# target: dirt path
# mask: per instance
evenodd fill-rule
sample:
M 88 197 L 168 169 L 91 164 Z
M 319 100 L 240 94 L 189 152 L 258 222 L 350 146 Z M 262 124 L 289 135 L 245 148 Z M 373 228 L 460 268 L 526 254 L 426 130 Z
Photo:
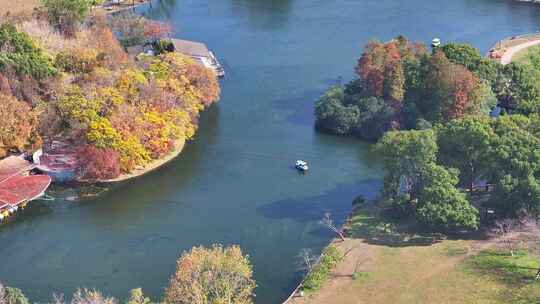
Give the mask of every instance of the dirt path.
M 533 46 L 540 44 L 540 40 L 535 40 L 524 43 L 511 47 L 508 48 L 503 55 L 500 60 L 503 65 L 509 64 L 512 60 L 513 56 L 520 51 L 530 47 Z

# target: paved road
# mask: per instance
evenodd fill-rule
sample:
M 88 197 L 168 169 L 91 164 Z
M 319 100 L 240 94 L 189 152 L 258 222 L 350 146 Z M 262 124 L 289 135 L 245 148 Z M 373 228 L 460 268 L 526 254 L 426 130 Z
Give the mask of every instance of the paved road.
M 501 63 L 504 65 L 510 63 L 514 55 L 518 52 L 522 50 L 535 45 L 540 44 L 540 38 L 539 40 L 535 40 L 531 41 L 512 47 L 508 48 L 505 53 L 501 58 Z

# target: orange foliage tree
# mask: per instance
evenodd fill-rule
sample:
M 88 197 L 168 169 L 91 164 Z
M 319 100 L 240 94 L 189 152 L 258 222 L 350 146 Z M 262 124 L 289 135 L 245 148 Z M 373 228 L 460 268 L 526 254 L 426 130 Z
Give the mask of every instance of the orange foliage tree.
M 38 118 L 35 112 L 31 110 L 30 106 L 26 103 L 18 100 L 10 95 L 0 94 L 0 116 L 2 119 L 0 126 L 0 157 L 4 157 L 10 152 L 23 152 L 35 149 L 41 144 L 41 139 L 38 133 Z

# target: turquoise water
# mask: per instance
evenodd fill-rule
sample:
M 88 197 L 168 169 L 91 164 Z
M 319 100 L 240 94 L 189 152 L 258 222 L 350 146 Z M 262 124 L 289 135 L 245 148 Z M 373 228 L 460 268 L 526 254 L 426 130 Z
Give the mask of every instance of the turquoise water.
M 536 6 L 500 0 L 405 1 L 389 0 L 281 0 L 277 1 L 263 0 L 163 0 L 137 10 L 151 18 L 171 21 L 177 37 L 205 42 L 224 64 L 227 74 L 222 83 L 222 97 L 219 103 L 203 113 L 197 138 L 188 145 L 180 157 L 165 167 L 144 177 L 115 186 L 100 197 L 73 202 L 61 199 L 36 205 L 30 214 L 11 224 L 0 228 L 0 280 L 23 289 L 33 300 L 47 301 L 53 291 L 71 294 L 77 286 L 96 288 L 123 299 L 131 288 L 141 287 L 155 299 L 161 295 L 180 253 L 196 245 L 209 245 L 213 243 L 239 244 L 251 257 L 258 283 L 256 304 L 276 303 L 285 298 L 300 280 L 296 267 L 296 256 L 303 247 L 319 251 L 333 235 L 316 222 L 329 210 L 336 219 L 343 220 L 350 209 L 352 199 L 360 193 L 373 198 L 380 186 L 381 169 L 375 156 L 369 153 L 369 145 L 354 139 L 317 134 L 313 129 L 312 103 L 328 86 L 352 78 L 352 69 L 365 43 L 374 36 L 386 41 L 399 33 L 428 43 L 433 37 L 472 43 L 483 51 L 500 38 L 538 30 L 540 23 L 540 9 Z M 312 169 L 307 175 L 300 175 L 291 167 L 296 159 L 308 160 Z M 66 197 L 72 194 L 52 194 Z

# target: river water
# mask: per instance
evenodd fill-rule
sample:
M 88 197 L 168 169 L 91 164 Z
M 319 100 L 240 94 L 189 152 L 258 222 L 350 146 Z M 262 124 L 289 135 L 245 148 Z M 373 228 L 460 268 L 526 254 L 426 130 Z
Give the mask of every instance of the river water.
M 21 288 L 33 300 L 47 301 L 53 291 L 70 294 L 78 287 L 98 288 L 108 294 L 124 299 L 130 288 L 141 287 L 155 299 L 159 298 L 175 266 L 175 260 L 182 251 L 197 245 L 209 245 L 213 243 L 238 244 L 250 255 L 258 285 L 256 304 L 279 303 L 301 280 L 296 268 L 296 257 L 303 247 L 318 253 L 333 235 L 317 223 L 325 212 L 331 212 L 339 223 L 349 211 L 352 199 L 360 193 L 373 198 L 380 186 L 381 169 L 376 157 L 369 152 L 369 145 L 354 139 L 318 134 L 313 129 L 312 103 L 327 87 L 353 78 L 352 69 L 365 43 L 374 36 L 384 41 L 402 33 L 411 39 L 429 42 L 433 37 L 471 43 L 484 51 L 499 38 L 539 30 L 540 7 L 506 0 L 461 0 L 443 1 L 421 0 L 163 0 L 155 1 L 152 7 L 142 7 L 137 10 L 154 19 L 171 21 L 177 37 L 205 42 L 224 63 L 227 74 L 222 83 L 222 99 L 202 115 L 198 135 L 177 159 L 163 168 L 144 177 L 112 187 L 103 195 L 74 202 L 62 199 L 70 194 L 54 193 L 58 200 L 35 204 L 30 214 L 0 228 L 0 281 Z M 306 175 L 298 174 L 291 166 L 296 159 L 309 160 L 312 170 Z

